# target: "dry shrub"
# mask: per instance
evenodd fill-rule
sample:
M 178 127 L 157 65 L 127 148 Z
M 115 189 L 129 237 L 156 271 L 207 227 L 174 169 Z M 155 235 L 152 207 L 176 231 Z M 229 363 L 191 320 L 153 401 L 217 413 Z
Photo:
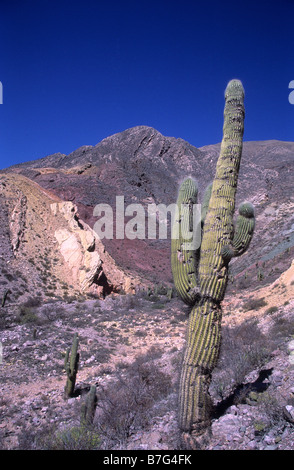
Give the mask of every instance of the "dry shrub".
M 243 304 L 243 308 L 245 311 L 256 310 L 257 310 L 267 305 L 267 302 L 263 299 L 265 298 L 261 298 L 259 299 L 250 299 Z
M 223 399 L 229 395 L 233 390 L 244 382 L 246 376 L 251 372 L 255 370 L 260 370 L 269 359 L 271 351 L 271 342 L 261 331 L 256 320 L 249 320 L 237 326 L 231 327 L 227 326 L 222 328 L 222 341 L 219 362 L 213 373 L 211 385 L 211 390 L 212 394 L 219 398 Z
M 156 402 L 170 393 L 172 387 L 170 376 L 162 372 L 156 365 L 152 355 L 147 354 L 138 357 L 128 368 L 123 376 L 119 371 L 114 380 L 105 388 L 98 390 L 97 417 L 98 432 L 106 447 L 111 447 L 114 445 L 122 445 L 127 439 L 132 434 L 140 429 L 144 429 L 148 424 L 152 416 L 152 409 Z
M 294 325 L 293 316 L 288 317 L 285 315 L 277 315 L 273 320 L 271 327 L 269 328 L 268 335 L 271 340 L 278 346 L 282 344 L 286 341 L 292 336 L 294 335 Z

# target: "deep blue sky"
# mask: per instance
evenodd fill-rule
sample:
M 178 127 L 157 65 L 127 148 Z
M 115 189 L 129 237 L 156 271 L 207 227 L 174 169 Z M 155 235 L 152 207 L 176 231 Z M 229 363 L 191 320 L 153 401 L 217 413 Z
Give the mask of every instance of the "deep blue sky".
M 0 168 L 59 152 L 67 154 L 83 145 L 95 145 L 105 137 L 137 125 L 148 125 L 168 136 L 181 137 L 197 147 L 221 141 L 223 120 L 224 92 L 227 82 L 233 78 L 240 78 L 244 84 L 246 115 L 244 140 L 260 140 L 273 139 L 293 141 L 294 106 L 289 103 L 289 82 L 294 79 L 294 0 L 215 1 L 179 0 L 81 0 L 0 0 L 0 80 L 3 85 L 3 102 L 0 106 Z

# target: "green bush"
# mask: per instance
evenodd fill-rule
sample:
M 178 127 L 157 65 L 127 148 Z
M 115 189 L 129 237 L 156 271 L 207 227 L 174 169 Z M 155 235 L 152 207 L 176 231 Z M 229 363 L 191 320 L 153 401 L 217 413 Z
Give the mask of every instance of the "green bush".
M 91 427 L 89 427 L 82 425 L 72 427 L 59 431 L 48 437 L 40 444 L 43 451 L 44 450 L 98 450 L 100 447 L 100 438 L 96 430 Z
M 21 324 L 32 323 L 38 323 L 39 318 L 38 317 L 36 313 L 33 309 L 29 307 L 21 306 L 16 321 Z
M 270 314 L 274 313 L 278 311 L 278 307 L 274 306 L 270 307 L 265 311 L 265 314 Z

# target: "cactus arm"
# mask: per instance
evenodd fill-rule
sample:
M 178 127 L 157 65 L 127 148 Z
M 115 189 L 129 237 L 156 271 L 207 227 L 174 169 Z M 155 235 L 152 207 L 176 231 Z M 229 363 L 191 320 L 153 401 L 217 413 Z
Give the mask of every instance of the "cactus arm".
M 255 225 L 254 208 L 252 204 L 248 202 L 243 202 L 239 207 L 239 214 L 236 222 L 233 239 L 231 245 L 224 245 L 221 250 L 221 254 L 223 258 L 224 264 L 228 264 L 232 257 L 236 257 L 242 255 L 248 248 L 252 238 L 254 230 Z
M 189 249 L 185 249 L 185 243 L 190 241 L 186 238 L 188 233 L 193 231 L 193 205 L 197 203 L 197 199 L 198 189 L 196 184 L 192 179 L 188 178 L 181 184 L 177 201 L 177 212 L 172 230 L 171 251 L 171 264 L 175 287 L 182 300 L 189 305 L 193 305 L 196 301 L 198 290 L 198 278 L 197 273 L 199 250 Z
M 236 224 L 234 236 L 232 244 L 234 251 L 234 256 L 239 256 L 243 254 L 248 248 L 252 238 L 254 230 L 255 224 L 254 209 L 253 205 L 248 202 L 245 202 L 240 205 L 239 210 L 239 215 L 237 219 Z

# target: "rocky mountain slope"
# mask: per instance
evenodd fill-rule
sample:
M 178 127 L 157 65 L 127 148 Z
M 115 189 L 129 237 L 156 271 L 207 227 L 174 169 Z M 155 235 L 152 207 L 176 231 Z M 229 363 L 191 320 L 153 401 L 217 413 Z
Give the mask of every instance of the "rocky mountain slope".
M 105 250 L 95 232 L 80 218 L 75 205 L 70 201 L 64 201 L 50 191 L 41 187 L 35 182 L 19 174 L 10 174 L 0 175 L 1 194 L 0 199 L 1 234 L 1 268 L 0 279 L 2 294 L 9 289 L 9 303 L 22 302 L 32 292 L 41 298 L 45 297 L 68 297 L 72 295 L 94 294 L 103 297 L 110 292 L 122 290 L 127 292 L 133 289 L 133 277 L 117 267 L 115 262 Z
M 77 206 L 79 217 L 92 228 L 98 219 L 94 214 L 94 209 L 97 204 L 109 204 L 113 211 L 115 232 L 116 196 L 124 196 L 125 207 L 132 203 L 142 204 L 146 212 L 145 239 L 102 239 L 103 245 L 119 267 L 130 270 L 132 274 L 154 282 L 171 282 L 169 247 L 169 240 L 148 240 L 147 219 L 147 210 L 151 203 L 168 205 L 175 202 L 179 183 L 184 177 L 191 176 L 198 181 L 201 201 L 201 196 L 207 184 L 212 181 L 219 152 L 220 144 L 208 146 L 198 149 L 183 140 L 163 136 L 155 129 L 144 126 L 139 126 L 106 138 L 95 146 L 84 146 L 68 155 L 56 154 L 34 161 L 13 166 L 0 173 L 21 174 L 57 196 L 64 201 L 71 201 Z M 249 252 L 243 257 L 235 259 L 231 264 L 231 275 L 235 282 L 241 282 L 253 286 L 258 277 L 259 282 L 272 282 L 284 270 L 289 267 L 293 254 L 294 237 L 293 196 L 294 142 L 265 141 L 265 142 L 244 142 L 240 173 L 238 184 L 237 204 L 244 200 L 248 200 L 254 204 L 256 212 L 256 228 Z M 124 217 L 126 223 L 132 217 Z
M 197 149 L 181 139 L 165 137 L 153 128 L 139 126 L 107 138 L 95 146 L 85 146 L 68 155 L 57 154 L 0 170 L 0 291 L 2 302 L 0 310 L 0 338 L 2 349 L 0 372 L 0 442 L 3 449 L 54 448 L 150 449 L 180 449 L 177 425 L 177 393 L 179 370 L 184 346 L 188 311 L 176 297 L 171 298 L 170 239 L 148 239 L 146 219 L 146 237 L 142 239 L 99 239 L 94 229 L 97 219 L 94 209 L 97 204 L 108 204 L 113 208 L 115 229 L 116 196 L 124 196 L 125 207 L 132 203 L 142 204 L 146 212 L 150 203 L 169 205 L 175 202 L 179 183 L 184 177 L 191 176 L 199 182 L 200 200 L 206 186 L 213 178 L 220 145 L 211 145 Z M 292 263 L 294 248 L 293 192 L 294 142 L 244 142 L 236 204 L 246 199 L 255 204 L 256 230 L 249 249 L 245 255 L 232 261 L 230 281 L 223 305 L 223 345 L 218 367 L 214 370 L 211 390 L 215 411 L 211 432 L 198 444 L 201 449 L 293 449 L 294 402 L 293 323 L 294 272 Z M 63 392 L 65 383 L 64 356 L 76 331 L 80 339 L 80 363 L 76 393 L 72 399 L 64 400 Z M 93 427 L 86 436 L 80 426 L 81 405 L 91 384 L 96 384 L 99 399 Z

